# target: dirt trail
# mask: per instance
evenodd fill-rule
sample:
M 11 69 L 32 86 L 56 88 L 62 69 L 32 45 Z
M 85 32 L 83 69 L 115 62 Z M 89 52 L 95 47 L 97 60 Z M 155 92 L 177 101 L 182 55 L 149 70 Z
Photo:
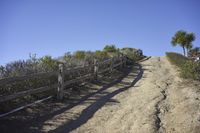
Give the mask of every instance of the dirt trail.
M 70 132 L 75 133 L 80 133 L 87 132 L 91 133 L 95 132 L 100 133 L 171 133 L 200 133 L 200 83 L 191 81 L 183 81 L 178 76 L 176 69 L 168 61 L 165 57 L 153 57 L 140 63 L 140 65 L 136 65 L 125 77 L 108 86 L 104 86 L 96 84 L 94 92 L 76 104 L 76 106 L 67 107 L 62 109 L 53 114 L 49 113 L 49 117 L 37 117 L 34 122 L 30 121 L 26 124 L 18 124 L 21 126 L 16 126 L 16 122 L 13 124 L 15 128 L 19 128 L 18 130 L 14 129 L 3 121 L 6 131 L 19 132 L 29 132 L 36 133 L 34 132 L 64 133 Z
M 112 132 L 143 133 L 167 132 L 186 133 L 200 133 L 200 91 L 199 93 L 200 88 L 197 83 L 195 88 L 194 86 L 184 87 L 189 85 L 183 85 L 181 80 L 178 76 L 175 70 L 165 57 L 154 57 L 150 59 L 141 63 L 144 72 L 141 80 L 132 87 L 112 97 L 112 100 L 117 101 L 119 103 L 108 106 L 104 106 L 95 113 L 92 118 L 78 128 L 71 132 L 97 132 L 101 133 L 103 132 L 108 133 Z M 126 82 L 131 82 L 131 76 L 129 75 L 123 82 L 128 81 Z

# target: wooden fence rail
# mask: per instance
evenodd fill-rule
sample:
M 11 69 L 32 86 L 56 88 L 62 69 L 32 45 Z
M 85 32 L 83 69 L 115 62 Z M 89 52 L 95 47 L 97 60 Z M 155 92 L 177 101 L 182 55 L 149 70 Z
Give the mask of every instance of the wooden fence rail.
M 51 76 L 58 76 L 58 83 L 53 85 L 47 86 L 42 87 L 34 89 L 29 89 L 25 91 L 18 92 L 13 94 L 4 96 L 0 96 L 0 103 L 29 95 L 39 93 L 53 89 L 56 89 L 57 87 L 57 99 L 59 100 L 63 99 L 64 93 L 64 88 L 69 85 L 72 84 L 76 83 L 83 82 L 86 80 L 93 78 L 93 79 L 98 80 L 98 74 L 101 74 L 107 71 L 111 71 L 117 67 L 121 67 L 125 66 L 126 62 L 126 59 L 123 55 L 122 57 L 114 58 L 109 59 L 101 62 L 99 62 L 95 59 L 93 65 L 87 65 L 70 69 L 64 67 L 64 64 L 59 64 L 59 69 L 58 71 L 42 73 L 33 74 L 24 76 L 7 78 L 3 79 L 0 79 L 0 86 L 6 85 L 7 84 L 11 84 L 13 83 L 36 78 L 47 78 Z M 85 73 L 87 74 L 82 75 L 70 80 L 64 81 L 64 77 L 73 73 L 80 73 L 80 71 L 88 72 L 86 71 L 92 69 L 93 69 L 94 70 L 89 73 Z M 103 66 L 110 66 L 102 70 L 98 69 L 101 67 L 105 67 Z
M 17 93 L 5 96 L 1 96 L 0 98 L 0 102 L 4 102 L 10 100 L 11 100 L 22 97 L 32 94 L 40 93 L 46 91 L 50 90 L 57 87 L 57 84 L 53 84 L 55 85 L 41 87 L 39 88 L 26 90 L 26 91 L 17 92 Z

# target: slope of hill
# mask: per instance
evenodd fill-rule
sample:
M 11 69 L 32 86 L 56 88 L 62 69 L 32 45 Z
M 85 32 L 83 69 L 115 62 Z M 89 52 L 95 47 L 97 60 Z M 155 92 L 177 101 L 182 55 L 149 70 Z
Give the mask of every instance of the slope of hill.
M 36 117 L 34 122 L 30 121 L 22 126 L 18 125 L 11 129 L 12 126 L 8 121 L 6 126 L 11 127 L 6 131 L 19 132 L 51 132 L 55 133 L 74 132 L 74 133 L 81 132 L 97 132 L 101 133 L 120 132 L 149 133 L 163 133 L 168 132 L 173 133 L 199 133 L 200 129 L 200 83 L 193 81 L 186 81 L 178 77 L 178 74 L 175 67 L 170 64 L 166 57 L 152 57 L 151 59 L 145 60 L 138 65 L 135 65 L 133 69 L 129 70 L 123 77 L 111 84 L 99 86 L 97 82 L 93 89 L 94 92 L 78 103 L 70 108 L 65 107 L 55 114 L 51 114 L 45 117 Z M 14 130 L 14 128 L 18 128 L 20 130 Z M 115 76 L 110 79 L 114 80 Z M 65 106 L 63 102 L 61 106 Z
M 83 132 L 87 131 L 92 132 L 129 132 L 142 133 L 146 132 L 150 133 L 161 132 L 189 133 L 198 133 L 200 130 L 200 84 L 196 82 L 186 82 L 179 78 L 175 70 L 165 57 L 154 57 L 150 59 L 141 63 L 144 73 L 141 80 L 132 87 L 126 91 L 119 94 L 113 97 L 112 100 L 120 102 L 111 106 L 104 106 L 98 111 L 95 114 L 88 122 L 72 132 Z

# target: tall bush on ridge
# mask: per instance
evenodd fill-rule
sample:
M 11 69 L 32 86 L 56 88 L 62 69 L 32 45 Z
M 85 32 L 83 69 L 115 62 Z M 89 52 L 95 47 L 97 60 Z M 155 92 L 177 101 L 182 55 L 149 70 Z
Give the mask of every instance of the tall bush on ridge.
M 113 53 L 117 52 L 117 49 L 115 45 L 106 45 L 103 50 L 103 51 Z
M 128 48 L 123 48 L 119 51 L 122 53 L 127 56 L 127 57 L 133 61 L 136 61 L 141 59 L 142 57 L 143 59 L 143 54 L 142 50 L 133 48 L 130 48 L 126 47 Z

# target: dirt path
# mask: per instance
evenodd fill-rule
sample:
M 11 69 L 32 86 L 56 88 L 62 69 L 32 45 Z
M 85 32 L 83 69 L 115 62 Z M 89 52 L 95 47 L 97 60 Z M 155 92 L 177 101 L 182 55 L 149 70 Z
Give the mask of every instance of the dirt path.
M 49 107 L 49 116 L 47 111 L 45 117 L 41 116 L 37 117 L 33 120 L 28 120 L 22 124 L 19 122 L 11 120 L 6 124 L 5 121 L 2 121 L 6 132 L 29 132 L 34 133 L 38 132 L 63 133 L 71 132 L 76 133 L 88 132 L 107 133 L 171 133 L 200 133 L 200 83 L 189 81 L 183 81 L 178 77 L 176 69 L 171 65 L 165 57 L 153 57 L 140 63 L 140 65 L 136 65 L 133 69 L 122 76 L 123 78 L 118 79 L 109 85 L 103 85 L 93 84 L 93 93 L 83 97 L 81 101 L 78 101 L 75 105 L 69 106 L 63 102 L 62 103 L 64 107 L 54 113 L 50 113 L 51 109 Z M 117 78 L 115 76 L 112 80 Z M 50 103 L 49 106 L 53 106 Z M 13 127 L 8 125 L 14 125 Z
M 92 118 L 78 128 L 71 132 L 98 132 L 100 133 L 105 132 L 109 133 L 111 132 L 144 133 L 166 132 L 187 133 L 200 133 L 200 92 L 199 94 L 200 87 L 197 83 L 195 88 L 194 86 L 184 87 L 189 85 L 183 85 L 181 79 L 177 77 L 177 72 L 173 68 L 165 57 L 154 57 L 150 59 L 141 63 L 144 71 L 142 79 L 138 82 L 132 87 L 112 97 L 112 101 L 117 101 L 119 103 L 107 106 L 104 106 L 95 113 Z M 127 77 L 124 81 L 130 82 L 132 77 Z

